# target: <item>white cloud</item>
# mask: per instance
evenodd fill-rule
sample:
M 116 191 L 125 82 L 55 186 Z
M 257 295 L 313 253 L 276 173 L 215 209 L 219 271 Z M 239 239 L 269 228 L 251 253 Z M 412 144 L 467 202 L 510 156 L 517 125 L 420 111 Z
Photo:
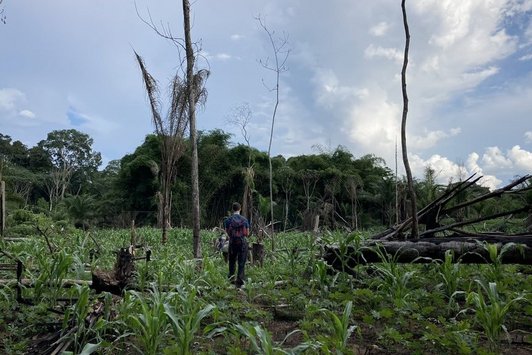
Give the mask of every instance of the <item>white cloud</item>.
M 19 115 L 26 118 L 31 119 L 35 118 L 36 116 L 32 111 L 28 110 L 23 110 L 19 112 Z
M 419 43 L 426 39 L 428 45 L 420 45 L 411 51 L 412 60 L 419 62 L 420 71 L 411 67 L 410 80 L 412 88 L 424 98 L 435 98 L 439 101 L 443 101 L 460 92 L 472 89 L 489 77 L 495 75 L 499 69 L 493 63 L 515 52 L 517 48 L 518 39 L 507 34 L 502 26 L 507 2 L 503 0 L 484 1 L 480 0 L 466 0 L 458 2 L 451 0 L 429 0 L 412 3 L 413 10 L 427 30 L 427 35 L 419 34 L 422 38 L 415 40 L 414 44 Z
M 431 131 L 427 131 L 422 135 L 412 135 L 409 140 L 409 144 L 411 148 L 415 149 L 420 150 L 426 149 L 435 146 L 440 140 L 457 135 L 461 132 L 460 128 L 453 128 L 446 132 L 441 130 Z
M 410 157 L 410 161 L 413 172 L 418 178 L 422 178 L 424 169 L 429 166 L 436 171 L 437 178 L 437 183 L 446 184 L 450 181 L 459 181 L 474 173 L 483 176 L 479 184 L 493 190 L 499 187 L 503 181 L 497 176 L 504 175 L 508 171 L 515 171 L 517 176 L 532 172 L 532 152 L 527 151 L 516 145 L 505 153 L 498 147 L 490 147 L 486 149 L 482 156 L 475 152 L 470 153 L 467 158 L 465 164 L 459 164 L 441 155 L 435 154 L 425 160 L 415 154 Z M 513 178 L 513 176 L 506 176 L 506 178 Z
M 510 169 L 513 165 L 512 160 L 504 156 L 503 152 L 497 147 L 488 147 L 482 157 L 482 163 L 485 170 L 490 171 L 496 171 L 504 169 Z
M 231 40 L 236 41 L 240 40 L 244 38 L 244 36 L 240 34 L 232 34 L 230 37 Z
M 503 181 L 493 175 L 485 174 L 482 168 L 479 164 L 479 155 L 474 152 L 469 155 L 465 164 L 458 164 L 445 157 L 436 154 L 425 160 L 415 154 L 411 158 L 411 165 L 415 176 L 422 178 L 425 168 L 430 167 L 435 171 L 437 183 L 446 185 L 452 181 L 462 181 L 471 175 L 475 173 L 482 176 L 482 178 L 479 182 L 479 184 L 492 190 L 496 189 Z
M 525 150 L 521 149 L 519 145 L 516 145 L 508 152 L 508 156 L 513 162 L 517 168 L 525 172 L 532 173 L 532 153 Z
M 373 36 L 380 37 L 384 36 L 388 31 L 390 27 L 390 25 L 386 22 L 383 21 L 374 26 L 370 28 L 369 33 L 373 35 Z
M 395 48 L 385 48 L 380 46 L 376 46 L 373 44 L 371 44 L 365 49 L 364 54 L 366 58 L 374 58 L 379 57 L 388 59 L 400 63 L 403 61 L 403 52 Z
M 525 61 L 532 60 L 532 54 L 526 54 L 528 55 L 524 55 L 519 58 L 519 61 Z
M 525 142 L 528 143 L 532 143 L 532 131 L 528 131 L 524 133 L 525 138 Z
M 425 161 L 417 155 L 414 155 L 410 158 L 413 172 L 417 177 L 421 178 L 426 167 L 431 167 L 435 172 L 437 183 L 443 184 L 447 184 L 452 181 L 459 181 L 465 178 L 468 173 L 464 166 L 458 164 L 441 155 L 435 154 Z
M 233 59 L 240 59 L 239 57 L 235 57 L 227 53 L 222 52 L 220 53 L 213 54 L 207 51 L 201 51 L 200 53 L 202 57 L 206 58 L 207 60 L 211 61 L 215 60 L 216 61 L 227 61 Z
M 9 112 L 16 110 L 18 106 L 22 104 L 26 101 L 26 97 L 24 93 L 16 89 L 10 88 L 0 89 L 0 111 Z
M 215 55 L 215 58 L 220 60 L 224 61 L 228 60 L 232 58 L 232 56 L 226 53 L 219 53 Z
M 487 187 L 491 190 L 496 189 L 502 182 L 502 180 L 498 179 L 496 176 L 492 175 L 485 174 L 483 170 L 478 163 L 480 157 L 475 151 L 468 156 L 468 158 L 466 162 L 466 166 L 468 170 L 471 174 L 475 173 L 484 176 L 480 182 L 481 185 Z
M 354 100 L 363 98 L 368 96 L 369 92 L 367 88 L 358 88 L 341 85 L 335 73 L 330 69 L 325 69 L 321 68 L 316 70 L 316 72 L 312 80 L 315 85 L 315 96 L 318 103 L 324 107 L 331 108 L 338 104 L 342 105 L 346 103 L 352 103 Z
M 361 146 L 361 151 L 371 152 L 381 157 L 390 162 L 390 158 L 394 156 L 395 145 L 399 135 L 401 107 L 388 98 L 383 90 L 375 88 L 369 91 L 367 96 L 363 97 L 355 104 L 351 108 L 349 114 L 349 119 L 345 123 L 345 128 L 351 140 Z

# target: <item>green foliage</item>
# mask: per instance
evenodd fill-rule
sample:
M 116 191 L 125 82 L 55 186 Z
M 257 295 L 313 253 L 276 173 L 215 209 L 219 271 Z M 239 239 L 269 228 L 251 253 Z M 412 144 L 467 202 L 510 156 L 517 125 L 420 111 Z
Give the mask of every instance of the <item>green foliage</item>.
M 150 290 L 147 295 L 134 291 L 127 292 L 124 298 L 124 302 L 122 311 L 125 318 L 125 322 L 130 332 L 135 335 L 135 341 L 130 344 L 142 353 L 150 354 L 158 354 L 166 332 L 169 326 L 169 321 L 165 311 L 165 305 L 170 303 L 173 293 L 163 293 L 155 287 Z
M 72 293 L 76 300 L 75 304 L 71 307 L 67 308 L 64 315 L 63 321 L 62 340 L 71 339 L 74 347 L 74 353 L 78 353 L 92 349 L 97 350 L 93 347 L 89 347 L 86 349 L 82 350 L 82 346 L 84 346 L 86 342 L 87 338 L 90 334 L 89 329 L 92 324 L 85 321 L 90 309 L 90 289 L 86 286 L 75 285 Z
M 7 335 L 0 342 L 0 353 L 27 353 L 32 338 L 62 329 L 48 329 L 50 324 L 63 324 L 62 339 L 73 341 L 67 352 L 126 353 L 191 353 L 206 354 L 229 353 L 303 353 L 307 354 L 380 352 L 385 353 L 422 353 L 473 354 L 487 351 L 488 333 L 494 340 L 489 350 L 496 352 L 505 330 L 527 329 L 532 315 L 532 308 L 527 298 L 531 290 L 528 282 L 530 267 L 501 265 L 500 275 L 503 287 L 468 280 L 489 280 L 492 272 L 489 265 L 454 264 L 450 252 L 442 263 L 404 265 L 397 262 L 399 255 L 381 255 L 383 262 L 355 267 L 356 277 L 333 271 L 321 259 L 319 246 L 311 233 L 281 233 L 277 235 L 278 249 L 267 254 L 264 267 L 247 265 L 248 282 L 239 291 L 227 282 L 227 266 L 219 254 L 210 251 L 212 238 L 218 236 L 214 232 L 202 231 L 204 259 L 191 260 L 190 231 L 185 229 L 171 229 L 168 244 L 160 245 L 160 231 L 150 228 L 136 228 L 137 240 L 152 250 L 152 261 L 136 261 L 136 281 L 122 298 L 106 294 L 98 296 L 83 285 L 69 289 L 58 287 L 65 278 L 89 279 L 91 275 L 84 271 L 84 264 L 91 262 L 91 268 L 112 269 L 116 256 L 112 251 L 129 243 L 130 230 L 94 230 L 88 234 L 79 230 L 49 235 L 55 251 L 51 254 L 43 237 L 37 236 L 23 242 L 0 245 L 25 263 L 25 277 L 32 279 L 37 289 L 23 289 L 23 295 L 37 304 L 31 307 L 15 303 L 13 289 L 0 288 L 0 333 Z M 344 249 L 356 247 L 366 236 L 362 233 L 350 234 L 337 232 L 325 234 L 332 241 L 345 244 Z M 102 315 L 92 323 L 87 316 L 103 307 Z M 23 221 L 33 218 L 32 214 L 19 212 L 16 219 Z M 99 257 L 90 261 L 89 249 L 100 249 Z M 452 308 L 446 307 L 449 296 L 454 303 Z M 66 298 L 72 301 L 66 304 L 57 300 Z M 9 275 L 0 269 L 2 279 Z M 50 307 L 64 315 L 49 312 Z M 456 307 L 467 308 L 457 314 Z
M 407 271 L 407 269 L 404 265 L 400 265 L 397 261 L 402 249 L 398 250 L 395 255 L 392 256 L 386 253 L 381 247 L 377 246 L 374 250 L 381 260 L 381 264 L 377 264 L 376 269 L 381 278 L 380 283 L 378 287 L 383 289 L 394 301 L 399 306 L 406 306 L 407 302 L 412 290 L 410 286 L 411 281 L 416 272 L 414 271 Z
M 325 352 L 330 352 L 333 348 L 338 353 L 342 354 L 349 353 L 348 348 L 348 341 L 353 332 L 357 329 L 357 325 L 350 325 L 352 306 L 352 301 L 346 302 L 346 305 L 340 318 L 333 312 L 329 310 L 323 310 L 329 317 L 333 332 L 330 338 L 326 342 L 323 338 L 321 349 Z
M 491 345 L 496 348 L 502 332 L 508 334 L 507 329 L 504 322 L 513 304 L 527 299 L 523 296 L 519 296 L 506 300 L 503 297 L 497 290 L 497 284 L 493 282 L 486 284 L 479 280 L 475 280 L 478 286 L 477 292 L 470 292 L 467 296 L 467 302 L 474 307 L 476 321 L 482 328 Z
M 54 305 L 62 293 L 63 291 L 63 279 L 67 278 L 68 273 L 73 263 L 73 255 L 64 250 L 59 251 L 50 256 L 44 249 L 37 259 L 38 273 L 31 276 L 34 283 L 34 298 L 49 302 L 49 304 Z
M 459 262 L 455 262 L 454 259 L 453 253 L 450 249 L 445 252 L 445 257 L 444 262 L 438 265 L 438 274 L 443 282 L 437 285 L 438 288 L 443 288 L 445 296 L 451 301 L 452 296 L 458 289 L 458 284 L 460 280 L 461 276 L 461 266 Z
M 195 335 L 199 332 L 202 320 L 211 315 L 215 307 L 211 304 L 202 307 L 197 298 L 198 295 L 194 292 L 187 292 L 183 287 L 178 286 L 176 290 L 176 297 L 172 305 L 168 303 L 164 304 L 165 314 L 168 316 L 176 341 L 175 345 L 171 347 L 171 353 L 184 355 L 189 354 L 193 354 L 192 347 Z

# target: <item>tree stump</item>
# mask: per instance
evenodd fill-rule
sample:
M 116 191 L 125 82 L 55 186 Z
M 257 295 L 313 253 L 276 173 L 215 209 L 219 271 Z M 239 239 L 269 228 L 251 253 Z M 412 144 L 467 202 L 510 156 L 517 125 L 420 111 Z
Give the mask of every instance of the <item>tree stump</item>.
M 259 264 L 262 268 L 263 265 L 264 255 L 264 244 L 258 243 L 252 243 L 252 261 L 254 265 L 255 265 Z
M 124 289 L 129 285 L 130 285 L 133 278 L 134 268 L 134 248 L 121 248 L 117 253 L 117 259 L 113 270 L 101 270 L 97 269 L 92 272 L 92 288 L 98 292 L 106 291 L 116 295 L 122 295 Z

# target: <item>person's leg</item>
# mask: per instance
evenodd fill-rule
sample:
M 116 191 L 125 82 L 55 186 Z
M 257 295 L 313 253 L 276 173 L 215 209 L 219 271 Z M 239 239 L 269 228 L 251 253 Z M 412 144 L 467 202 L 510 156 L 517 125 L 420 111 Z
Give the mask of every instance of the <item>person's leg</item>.
M 241 245 L 238 255 L 238 266 L 237 285 L 238 287 L 242 286 L 245 280 L 245 266 L 247 259 L 248 250 L 248 246 L 246 241 L 244 241 Z
M 235 265 L 237 261 L 238 254 L 238 250 L 236 250 L 235 245 L 232 243 L 229 244 L 228 252 L 229 266 L 229 270 L 228 279 L 233 282 L 235 275 Z

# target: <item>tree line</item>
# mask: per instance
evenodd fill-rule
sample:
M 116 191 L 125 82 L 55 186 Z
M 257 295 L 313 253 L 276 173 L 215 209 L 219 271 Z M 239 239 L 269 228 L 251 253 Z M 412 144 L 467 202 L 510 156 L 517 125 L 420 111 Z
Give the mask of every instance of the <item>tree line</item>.
M 160 135 L 148 134 L 143 143 L 132 153 L 110 162 L 101 170 L 101 154 L 93 149 L 93 139 L 86 134 L 73 129 L 52 131 L 32 148 L 6 135 L 0 134 L 0 178 L 6 182 L 7 208 L 10 213 L 21 209 L 44 214 L 56 220 L 67 221 L 81 228 L 108 227 L 128 227 L 133 219 L 137 225 L 161 226 L 160 183 L 161 166 Z M 409 214 L 409 201 L 404 178 L 397 179 L 382 159 L 372 154 L 356 157 L 345 148 L 340 146 L 333 150 L 287 158 L 280 155 L 272 158 L 274 210 L 274 225 L 276 230 L 312 229 L 318 217 L 320 227 L 353 230 L 392 225 Z M 231 134 L 217 129 L 198 133 L 200 209 L 203 228 L 219 227 L 233 200 L 244 202 L 246 213 L 255 225 L 267 226 L 271 224 L 269 189 L 269 155 L 249 145 L 231 144 Z M 176 179 L 171 188 L 171 226 L 188 227 L 192 226 L 192 211 L 190 175 L 191 163 L 190 143 L 185 139 L 185 151 L 176 164 L 177 170 Z M 452 185 L 443 186 L 436 183 L 437 172 L 427 167 L 424 178 L 415 181 L 416 194 L 422 207 Z M 514 207 L 528 202 L 510 195 L 495 202 L 487 202 L 475 208 L 462 211 L 464 215 L 480 215 Z M 480 195 L 487 192 L 487 188 L 476 186 L 470 193 Z M 458 202 L 471 196 L 460 196 Z

